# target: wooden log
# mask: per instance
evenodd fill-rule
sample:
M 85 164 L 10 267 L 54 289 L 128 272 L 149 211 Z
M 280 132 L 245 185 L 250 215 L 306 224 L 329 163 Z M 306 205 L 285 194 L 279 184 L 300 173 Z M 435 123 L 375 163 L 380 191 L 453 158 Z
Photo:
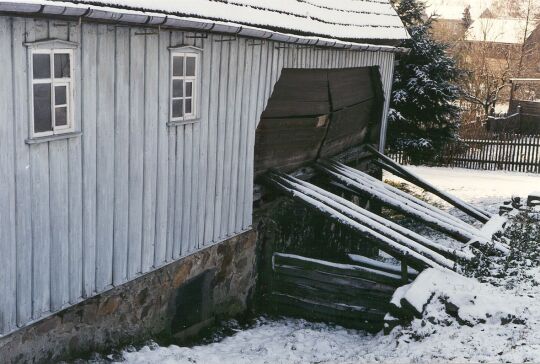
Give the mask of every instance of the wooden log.
M 352 263 L 369 268 L 376 269 L 386 272 L 396 274 L 402 274 L 402 265 L 395 265 L 379 261 L 362 256 L 354 254 L 347 254 Z M 414 278 L 420 273 L 411 268 L 407 268 L 407 276 Z
M 283 192 L 287 194 L 294 199 L 318 211 L 322 214 L 342 225 L 346 226 L 356 232 L 360 235 L 369 239 L 378 245 L 380 249 L 397 258 L 402 259 L 407 255 L 411 256 L 413 266 L 417 269 L 422 270 L 428 267 L 440 267 L 440 265 L 408 248 L 401 245 L 392 240 L 353 220 L 333 209 L 320 203 L 316 200 L 310 197 L 286 187 L 275 180 L 268 178 L 268 181 Z
M 323 165 L 332 172 L 342 175 L 372 190 L 374 190 L 386 197 L 404 204 L 433 217 L 440 221 L 453 226 L 459 229 L 465 230 L 474 235 L 479 234 L 479 230 L 475 227 L 464 222 L 446 212 L 434 207 L 419 199 L 413 196 L 384 183 L 362 172 L 334 162 L 321 161 Z
M 372 300 L 389 302 L 395 290 L 394 286 L 383 284 L 360 278 L 315 271 L 303 271 L 300 269 L 277 266 L 272 271 L 273 282 L 285 282 L 299 285 L 315 287 L 322 290 L 348 297 L 369 296 Z
M 350 189 L 367 196 L 389 207 L 406 215 L 422 221 L 437 230 L 449 235 L 459 241 L 465 243 L 476 237 L 476 236 L 453 225 L 442 222 L 436 217 L 430 215 L 392 199 L 371 188 L 364 186 L 349 178 L 322 167 L 321 170 L 325 172 L 332 177 L 338 180 Z
M 286 277 L 289 279 L 281 279 L 275 276 L 272 293 L 279 293 L 303 298 L 316 301 L 331 302 L 345 304 L 350 306 L 363 307 L 387 312 L 390 307 L 390 301 L 391 297 L 387 296 L 383 297 L 372 295 L 368 292 L 364 292 L 352 289 L 348 290 L 344 288 L 340 291 L 336 291 L 328 288 L 323 282 L 313 281 L 308 281 L 308 283 L 297 282 L 291 277 Z
M 370 145 L 366 145 L 366 149 L 381 159 L 396 170 L 399 171 L 403 178 L 409 182 L 414 184 L 439 197 L 462 211 L 472 217 L 484 223 L 488 221 L 490 214 L 477 208 L 454 196 L 452 196 L 438 189 L 426 181 L 412 174 L 391 159 L 381 153 Z
M 394 287 L 401 287 L 401 276 L 398 274 L 389 273 L 374 269 L 371 269 L 355 265 L 336 263 L 329 262 L 317 259 L 309 258 L 291 254 L 274 253 L 273 258 L 273 268 L 275 272 L 317 279 L 321 279 L 322 277 L 312 272 L 322 273 L 330 282 L 333 278 L 348 277 L 357 278 Z
M 399 196 L 419 206 L 423 209 L 425 209 L 437 215 L 441 215 L 450 222 L 452 222 L 460 226 L 466 223 L 458 218 L 412 195 L 373 177 L 366 173 L 334 161 L 329 161 L 336 169 L 341 171 L 348 176 L 354 179 L 353 176 L 374 184 L 381 188 Z
M 371 332 L 379 332 L 383 327 L 383 323 L 385 312 L 376 310 L 372 310 L 330 303 L 307 300 L 299 297 L 273 293 L 269 298 L 272 306 L 280 308 L 277 312 L 282 313 L 284 312 L 292 316 L 303 317 L 309 316 L 311 319 L 335 322 L 343 326 L 361 329 Z
M 313 197 L 320 201 L 328 201 L 322 197 L 329 198 L 349 208 L 353 211 L 369 219 L 381 224 L 381 226 L 392 230 L 410 239 L 419 244 L 432 250 L 446 258 L 453 259 L 458 258 L 462 260 L 469 261 L 473 259 L 474 255 L 446 247 L 436 243 L 410 230 L 365 209 L 343 198 L 333 194 L 307 182 L 288 176 L 287 178 L 290 182 L 308 188 L 314 192 L 309 197 Z
M 363 225 L 374 230 L 378 233 L 391 239 L 404 246 L 409 248 L 448 269 L 455 269 L 455 262 L 424 246 L 418 243 L 395 230 L 387 228 L 385 225 L 372 218 L 366 213 L 358 213 L 354 211 L 361 211 L 361 208 L 351 203 L 354 209 L 348 204 L 343 203 L 345 200 L 333 195 L 329 198 L 319 194 L 310 187 L 316 187 L 305 182 L 304 184 L 307 188 L 302 189 L 302 193 L 338 211 L 346 216 Z M 294 189 L 300 190 L 302 186 L 295 182 L 295 178 L 289 177 L 287 181 L 284 176 L 280 181 Z

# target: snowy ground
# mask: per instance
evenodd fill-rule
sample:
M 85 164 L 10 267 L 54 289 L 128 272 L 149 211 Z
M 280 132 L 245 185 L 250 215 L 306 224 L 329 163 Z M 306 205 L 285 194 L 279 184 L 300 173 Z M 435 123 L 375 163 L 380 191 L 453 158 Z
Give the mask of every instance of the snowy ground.
M 540 270 L 536 268 L 526 272 L 528 277 L 512 288 L 484 287 L 496 301 L 527 317 L 526 324 L 509 323 L 502 326 L 498 320 L 491 320 L 473 327 L 461 326 L 441 312 L 436 319 L 440 322 L 431 323 L 427 320 L 414 320 L 410 328 L 395 328 L 390 335 L 371 335 L 360 331 L 348 330 L 334 326 L 289 319 L 275 320 L 260 319 L 255 325 L 217 343 L 189 348 L 176 346 L 164 347 L 149 345 L 138 351 L 122 353 L 127 363 L 232 363 L 236 364 L 279 363 L 354 363 L 393 362 L 397 363 L 468 362 L 540 362 L 540 306 L 537 301 L 540 296 Z M 412 170 L 431 182 L 469 201 L 495 212 L 499 203 L 515 194 L 525 197 L 530 192 L 540 189 L 540 176 L 499 172 L 484 172 L 456 169 L 428 168 L 420 167 Z M 441 325 L 446 320 L 448 326 Z

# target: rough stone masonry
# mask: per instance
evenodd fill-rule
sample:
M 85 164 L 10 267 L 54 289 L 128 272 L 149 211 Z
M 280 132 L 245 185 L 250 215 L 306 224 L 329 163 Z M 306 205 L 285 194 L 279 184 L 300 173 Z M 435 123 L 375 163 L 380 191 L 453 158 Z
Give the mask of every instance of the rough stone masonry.
M 177 330 L 172 323 L 178 320 L 178 305 L 183 296 L 178 293 L 190 282 L 203 275 L 208 278 L 206 286 L 208 292 L 201 292 L 202 301 L 194 304 L 205 306 L 205 311 L 200 320 L 208 320 L 214 317 L 228 317 L 244 312 L 247 307 L 256 283 L 256 249 L 257 233 L 252 230 L 189 256 L 67 309 L 0 339 L 0 363 L 50 362 L 72 358 L 83 353 L 98 351 L 105 351 L 124 345 L 145 340 L 158 335 L 172 335 Z

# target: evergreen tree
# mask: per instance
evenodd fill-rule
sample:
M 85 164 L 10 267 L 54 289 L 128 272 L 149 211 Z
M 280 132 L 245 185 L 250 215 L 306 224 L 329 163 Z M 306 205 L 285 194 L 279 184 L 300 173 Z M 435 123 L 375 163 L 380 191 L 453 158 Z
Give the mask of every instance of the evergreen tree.
M 462 22 L 463 28 L 464 26 L 465 31 L 469 30 L 473 22 L 470 10 L 471 9 L 470 5 L 466 7 L 463 13 Z
M 446 45 L 434 40 L 430 33 L 432 22 L 431 18 L 425 18 L 425 5 L 417 0 L 394 0 L 394 5 L 403 22 L 412 37 L 401 45 L 410 49 L 410 53 L 401 58 L 395 70 L 391 107 L 389 117 L 388 146 L 391 151 L 402 150 L 412 163 L 418 164 L 434 161 L 440 158 L 441 152 L 445 145 L 455 139 L 459 121 L 459 108 L 455 105 L 459 95 L 459 89 L 454 85 L 460 73 L 456 66 L 455 61 L 446 54 Z

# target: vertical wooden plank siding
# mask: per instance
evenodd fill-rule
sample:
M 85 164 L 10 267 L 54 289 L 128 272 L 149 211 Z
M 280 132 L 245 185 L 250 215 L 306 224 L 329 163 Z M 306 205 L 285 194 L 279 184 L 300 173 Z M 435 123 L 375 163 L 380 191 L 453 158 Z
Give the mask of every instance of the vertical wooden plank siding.
M 130 95 L 129 99 L 130 107 L 129 132 L 129 142 L 130 146 L 129 157 L 129 190 L 128 259 L 128 279 L 140 273 L 142 269 L 142 233 L 143 211 L 143 175 L 144 161 L 143 157 L 144 141 L 144 109 L 145 51 L 145 37 L 135 35 L 135 33 L 143 32 L 143 29 L 131 28 L 130 33 Z
M 96 203 L 97 215 L 96 240 L 96 289 L 99 293 L 112 284 L 113 266 L 114 188 L 114 146 L 115 86 L 115 28 L 108 25 L 99 25 L 98 29 L 97 66 L 98 79 L 97 84 L 97 109 L 96 132 L 96 163 L 98 167 L 96 172 L 97 190 L 97 199 Z
M 158 105 L 159 75 L 158 40 L 157 35 L 139 35 L 137 36 L 145 38 L 146 44 L 145 52 L 144 105 L 145 109 L 144 118 L 144 165 L 143 196 L 143 221 L 142 244 L 142 273 L 147 272 L 152 269 L 154 262 L 155 232 L 156 212 L 156 199 L 157 193 L 156 189 L 157 179 L 157 140 L 158 120 L 157 115 Z
M 219 36 L 212 35 L 208 37 L 208 46 L 212 48 L 211 55 L 210 88 L 208 111 L 208 149 L 207 158 L 206 193 L 205 223 L 204 238 L 203 245 L 213 242 L 214 236 L 214 217 L 216 200 L 215 198 L 216 188 L 217 148 L 218 138 L 217 133 L 218 119 L 219 93 L 221 80 L 220 76 L 221 64 L 221 51 L 223 42 L 216 42 Z
M 129 138 L 130 122 L 130 93 L 129 89 L 130 81 L 130 29 L 123 27 L 116 27 L 115 56 L 115 101 L 114 124 L 114 157 L 115 163 L 114 174 L 114 203 L 113 246 L 113 284 L 117 285 L 127 281 L 128 250 L 129 204 L 130 199 L 129 192 L 129 160 L 130 142 Z
M 77 302 L 82 296 L 83 292 L 82 288 L 83 282 L 83 243 L 82 234 L 83 222 L 82 215 L 83 211 L 82 202 L 82 152 L 81 137 L 68 139 L 68 184 L 69 238 L 69 300 L 72 304 Z M 74 60 L 75 64 L 73 66 L 75 83 L 74 94 L 74 121 L 78 130 L 81 130 L 81 107 L 76 107 L 81 104 L 81 52 L 80 47 L 74 50 Z M 69 25 L 69 40 L 81 44 L 81 35 L 80 28 L 75 22 Z
M 97 71 L 96 67 L 97 61 L 96 57 L 97 51 L 97 26 L 93 24 L 82 24 L 81 45 L 82 58 L 81 63 L 81 76 L 82 94 L 80 107 L 82 114 L 81 126 L 83 131 L 82 139 L 83 167 L 83 239 L 83 297 L 91 297 L 95 291 L 96 247 L 96 168 L 96 113 L 97 105 L 96 101 L 97 93 Z
M 30 153 L 32 216 L 33 262 L 32 261 L 33 271 L 33 318 L 37 319 L 50 310 L 50 265 L 51 241 L 49 199 L 49 146 L 46 142 L 30 146 Z M 29 39 L 36 40 L 48 38 L 48 22 L 40 20 L 29 21 L 27 29 Z
M 27 67 L 19 67 L 15 65 L 27 65 L 27 48 L 18 46 L 26 41 L 26 21 L 21 18 L 14 18 L 12 24 L 12 64 L 13 86 L 13 124 L 15 149 L 16 211 L 16 238 L 17 312 L 17 324 L 22 325 L 32 319 L 32 266 L 31 205 L 31 189 L 30 158 L 29 149 L 25 142 L 28 137 L 28 95 L 27 84 L 28 80 Z
M 230 59 L 229 55 L 230 47 L 230 42 L 224 40 L 222 35 L 220 41 L 221 49 L 219 79 L 220 77 L 217 102 L 218 106 L 217 117 L 217 128 L 216 132 L 217 138 L 216 163 L 216 174 L 215 178 L 216 182 L 214 196 L 215 204 L 213 222 L 213 241 L 217 242 L 222 239 L 221 232 L 221 221 L 223 201 L 225 197 L 223 193 L 224 177 L 225 149 L 226 135 L 227 113 L 229 108 L 228 103 L 228 89 L 230 66 Z
M 155 243 L 154 266 L 158 267 L 164 264 L 167 258 L 167 232 L 168 222 L 167 218 L 168 208 L 169 179 L 168 174 L 168 134 L 166 124 L 168 120 L 169 90 L 169 76 L 168 72 L 163 72 L 169 68 L 169 54 L 165 51 L 170 45 L 170 32 L 159 32 L 158 47 L 156 50 L 158 59 L 158 86 L 157 95 L 158 105 L 156 117 L 157 141 L 157 163 L 156 204 Z
M 244 39 L 232 41 L 211 33 L 205 40 L 178 30 L 142 35 L 143 29 L 122 26 L 0 17 L 0 61 L 11 71 L 0 74 L 0 119 L 9 121 L 0 124 L 0 205 L 8 207 L 0 210 L 0 307 L 0 336 L 81 300 L 126 282 L 176 259 L 240 233 L 252 225 L 253 166 L 255 135 L 257 124 L 283 68 L 323 68 L 380 66 L 387 107 L 389 101 L 394 56 L 390 53 L 321 49 Z M 29 69 L 31 62 L 23 43 L 51 38 L 67 40 L 80 44 L 74 51 L 74 113 L 76 129 L 83 136 L 33 144 L 25 143 L 29 135 Z M 170 46 L 192 45 L 202 49 L 200 69 L 201 83 L 198 120 L 181 125 L 168 125 L 170 100 Z M 530 153 L 529 158 L 539 158 L 523 146 L 522 153 Z
M 0 267 L 6 272 L 0 272 L 0 333 L 12 330 L 17 324 L 16 289 L 16 258 L 17 254 L 16 249 L 15 182 L 15 145 L 13 124 L 9 122 L 13 117 L 12 72 L 1 72 L 0 79 L 0 199 Z M 12 28 L 11 19 L 5 18 L 0 20 L 0 46 L 2 50 L 0 54 L 0 61 L 5 70 L 12 70 Z

